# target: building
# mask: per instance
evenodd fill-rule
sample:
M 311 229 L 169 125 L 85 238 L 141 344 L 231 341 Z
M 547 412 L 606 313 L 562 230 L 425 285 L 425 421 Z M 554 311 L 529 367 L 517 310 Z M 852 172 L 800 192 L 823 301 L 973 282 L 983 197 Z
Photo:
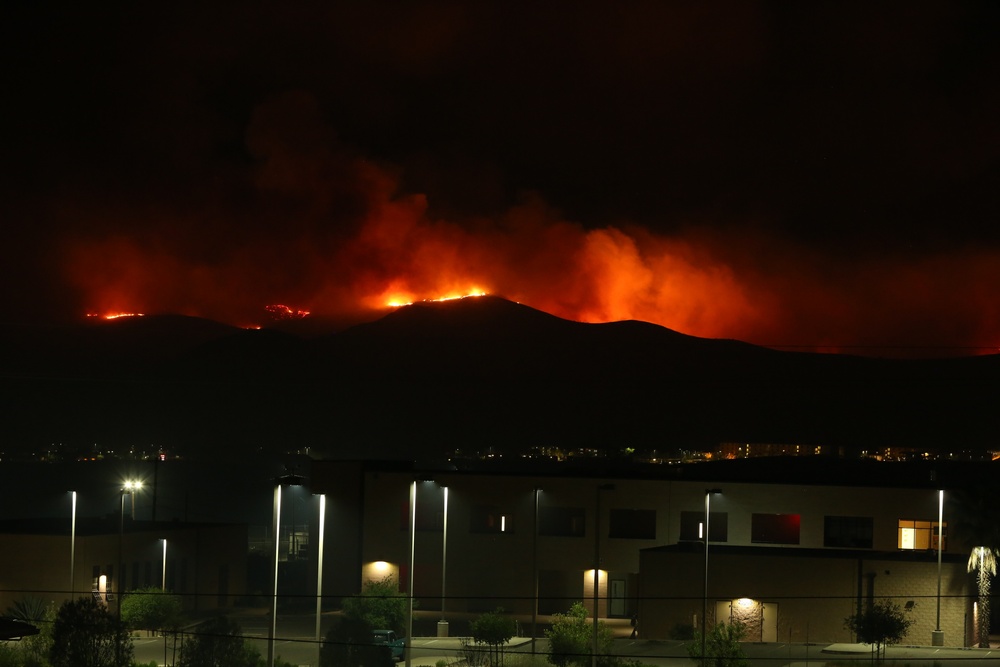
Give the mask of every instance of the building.
M 0 520 L 0 540 L 4 546 L 0 551 L 0 608 L 6 609 L 20 598 L 33 597 L 58 604 L 82 596 L 95 596 L 114 609 L 119 592 L 148 587 L 162 588 L 181 596 L 183 608 L 188 611 L 220 610 L 231 607 L 247 594 L 247 527 L 240 524 L 211 524 L 120 520 L 80 519 L 73 530 L 69 519 Z
M 911 613 L 913 642 L 931 644 L 938 616 L 938 545 L 941 558 L 940 628 L 947 646 L 972 644 L 975 586 L 965 570 L 967 546 L 949 540 L 936 471 L 877 462 L 837 462 L 810 456 L 789 467 L 774 459 L 659 468 L 657 474 L 591 470 L 560 475 L 555 467 L 545 472 L 428 470 L 397 462 L 313 462 L 310 484 L 313 493 L 328 495 L 327 541 L 340 546 L 325 557 L 323 594 L 332 600 L 357 593 L 364 581 L 392 575 L 406 592 L 411 578 L 419 609 L 474 614 L 499 607 L 523 617 L 565 612 L 574 601 L 582 601 L 602 618 L 639 615 L 643 636 L 666 638 L 678 628 L 740 617 L 751 622 L 753 634 L 760 641 L 852 642 L 843 621 L 869 599 L 888 597 Z M 706 579 L 703 531 L 708 517 L 709 565 Z

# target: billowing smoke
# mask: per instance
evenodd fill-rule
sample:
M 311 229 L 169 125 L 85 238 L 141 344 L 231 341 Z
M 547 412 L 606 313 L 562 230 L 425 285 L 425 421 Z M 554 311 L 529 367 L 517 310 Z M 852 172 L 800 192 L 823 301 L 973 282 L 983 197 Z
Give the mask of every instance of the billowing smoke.
M 994 250 L 952 249 L 937 253 L 846 256 L 733 226 L 710 232 L 696 226 L 667 235 L 624 220 L 595 227 L 568 219 L 536 193 L 524 193 L 517 204 L 492 216 L 437 215 L 425 196 L 402 191 L 402 167 L 376 163 L 352 152 L 324 122 L 316 102 L 306 94 L 290 92 L 259 107 L 247 125 L 247 165 L 218 175 L 210 197 L 64 208 L 61 216 L 101 222 L 65 238 L 59 250 L 68 280 L 79 297 L 79 312 L 168 312 L 197 315 L 241 325 L 261 324 L 271 304 L 342 320 L 372 319 L 387 311 L 389 304 L 485 290 L 566 318 L 590 322 L 632 319 L 649 321 L 695 336 L 734 338 L 758 344 L 865 353 L 892 348 L 898 353 L 942 354 L 981 353 L 1000 343 L 1000 308 L 992 287 L 1000 283 L 1000 258 Z

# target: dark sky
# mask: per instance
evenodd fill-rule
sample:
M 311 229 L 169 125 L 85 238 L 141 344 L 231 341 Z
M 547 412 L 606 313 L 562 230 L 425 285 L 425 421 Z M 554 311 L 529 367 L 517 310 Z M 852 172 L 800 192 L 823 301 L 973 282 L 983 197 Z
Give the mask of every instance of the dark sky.
M 134 4 L 26 3 L 5 16 L 2 192 L 4 319 L 71 318 L 116 312 L 183 312 L 245 325 L 266 319 L 270 303 L 338 318 L 379 311 L 389 299 L 415 300 L 484 289 L 568 318 L 590 321 L 643 318 L 690 334 L 827 350 L 917 346 L 931 354 L 994 351 L 1000 344 L 1000 38 L 1000 5 L 993 2 L 545 2 L 483 2 L 384 4 L 367 2 Z

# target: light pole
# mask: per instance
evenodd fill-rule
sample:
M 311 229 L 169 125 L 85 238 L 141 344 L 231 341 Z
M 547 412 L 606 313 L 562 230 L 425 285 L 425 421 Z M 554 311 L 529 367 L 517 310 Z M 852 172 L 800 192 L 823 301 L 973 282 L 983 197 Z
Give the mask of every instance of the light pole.
M 593 617 L 592 640 L 592 667 L 597 667 L 599 616 L 598 610 L 599 598 L 600 547 L 601 503 L 601 492 L 615 490 L 615 484 L 603 484 L 596 487 L 595 518 L 595 550 L 593 584 Z
M 77 491 L 71 491 L 71 535 L 70 558 L 70 585 L 69 590 L 70 600 L 74 599 L 75 571 L 75 548 L 76 526 L 77 500 Z
M 135 480 L 126 480 L 120 490 L 120 521 L 119 544 L 117 583 L 117 618 L 119 622 L 121 618 L 121 606 L 125 585 L 123 550 L 124 520 L 124 513 L 125 509 L 124 500 L 125 495 L 131 496 L 133 510 L 132 515 L 134 520 L 134 495 L 142 487 L 142 482 Z
M 538 562 L 538 545 L 539 527 L 538 523 L 539 515 L 539 495 L 540 489 L 536 487 L 534 490 L 534 519 L 533 542 L 533 597 L 534 595 L 532 614 L 532 637 L 531 646 L 532 656 L 534 656 L 536 651 L 537 619 L 539 587 Z
M 413 588 L 414 584 L 415 541 L 417 481 L 413 480 L 410 486 L 410 501 L 409 530 L 410 534 L 409 547 L 408 596 L 407 621 L 407 636 L 405 640 L 405 667 L 412 667 L 412 648 L 413 640 L 412 636 L 413 626 L 414 594 Z
M 116 605 L 116 619 L 119 626 L 121 623 L 121 608 L 125 584 L 123 553 L 124 515 L 124 498 L 126 494 L 131 496 L 133 507 L 133 520 L 134 518 L 134 494 L 140 489 L 142 485 L 141 481 L 131 480 L 126 480 L 120 490 L 120 521 L 118 567 L 118 571 L 117 575 L 118 581 L 118 587 Z M 120 665 L 122 659 L 121 650 L 121 642 L 116 641 L 116 651 L 117 661 Z
M 448 511 L 449 489 L 446 485 L 442 487 L 443 489 L 443 521 L 442 526 L 443 530 L 442 543 L 442 571 L 441 575 L 442 579 L 441 604 L 441 620 L 438 625 L 438 636 L 443 637 L 448 636 L 448 622 L 445 617 L 446 601 L 446 574 L 447 570 L 446 565 L 447 561 Z
M 162 538 L 162 557 L 161 580 L 161 591 L 165 592 L 166 590 L 167 555 L 167 538 Z
M 944 633 L 941 627 L 941 597 L 942 575 L 943 521 L 944 489 L 938 490 L 938 512 L 937 535 L 938 539 L 937 548 L 937 585 L 936 608 L 936 624 L 935 629 L 932 633 L 932 646 L 944 646 Z
M 271 620 L 268 638 L 268 667 L 274 667 L 274 642 L 276 631 L 277 603 L 278 595 L 278 574 L 280 539 L 281 490 L 283 486 L 300 486 L 304 478 L 296 475 L 288 474 L 275 479 L 275 483 L 273 499 L 273 514 L 272 535 L 274 542 L 274 546 L 272 554 L 272 591 Z
M 701 637 L 701 659 L 702 667 L 705 667 L 706 661 L 707 609 L 708 592 L 709 570 L 709 542 L 710 534 L 709 530 L 710 514 L 710 502 L 712 494 L 721 494 L 721 489 L 706 489 L 705 496 L 704 545 L 704 582 Z
M 316 610 L 315 628 L 316 650 L 317 654 L 316 659 L 316 663 L 318 666 L 321 650 L 321 618 L 322 596 L 322 585 L 324 552 L 325 530 L 326 498 L 326 494 L 319 494 L 319 511 L 318 532 L 319 540 L 317 558 Z

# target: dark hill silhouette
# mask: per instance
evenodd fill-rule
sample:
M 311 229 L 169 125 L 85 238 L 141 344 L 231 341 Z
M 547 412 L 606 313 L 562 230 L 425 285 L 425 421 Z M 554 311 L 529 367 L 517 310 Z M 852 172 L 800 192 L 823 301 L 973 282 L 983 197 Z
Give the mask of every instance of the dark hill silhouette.
M 163 317 L 113 321 L 89 328 L 19 337 L 5 332 L 5 367 L 0 394 L 6 408 L 7 441 L 26 448 L 54 442 L 153 443 L 191 453 L 277 451 L 306 448 L 332 456 L 436 458 L 448 449 L 524 448 L 534 445 L 606 447 L 697 448 L 728 441 L 822 444 L 856 448 L 898 446 L 951 449 L 993 443 L 998 424 L 994 408 L 1000 357 L 931 360 L 896 360 L 777 351 L 730 340 L 701 339 L 643 322 L 588 324 L 568 321 L 495 296 L 405 306 L 376 321 L 318 338 L 304 338 L 285 331 L 247 331 L 192 318 Z

